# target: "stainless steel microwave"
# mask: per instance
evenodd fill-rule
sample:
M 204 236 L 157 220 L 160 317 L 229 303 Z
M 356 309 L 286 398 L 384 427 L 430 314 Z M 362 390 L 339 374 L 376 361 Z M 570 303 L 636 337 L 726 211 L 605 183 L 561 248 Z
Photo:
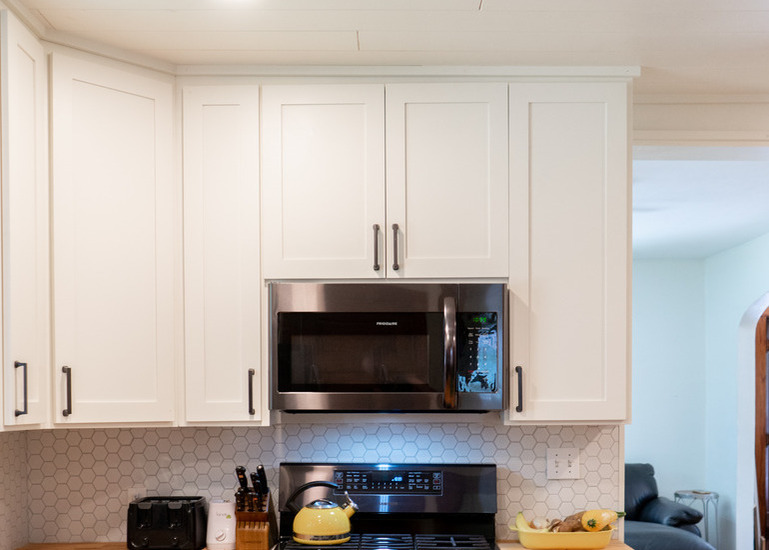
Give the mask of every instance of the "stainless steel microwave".
M 337 412 L 348 411 L 403 412 L 412 411 L 489 411 L 502 409 L 507 335 L 506 284 L 362 283 L 271 283 L 269 287 L 270 313 L 271 408 L 276 410 Z

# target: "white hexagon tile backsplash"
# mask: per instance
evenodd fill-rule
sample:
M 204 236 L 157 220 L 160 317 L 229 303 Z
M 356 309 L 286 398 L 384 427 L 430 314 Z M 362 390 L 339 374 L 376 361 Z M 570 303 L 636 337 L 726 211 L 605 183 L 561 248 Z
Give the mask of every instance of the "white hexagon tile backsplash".
M 27 509 L 28 504 L 27 485 L 27 434 L 23 432 L 6 432 L 0 434 L 0 550 L 12 550 L 26 544 L 28 532 Z
M 28 458 L 29 542 L 123 541 L 126 536 L 126 495 L 132 487 L 145 487 L 148 495 L 199 495 L 208 498 L 231 498 L 237 483 L 234 472 L 238 464 L 252 469 L 263 462 L 273 488 L 277 489 L 278 465 L 282 461 L 454 463 L 483 462 L 497 464 L 498 495 L 497 538 L 509 538 L 508 526 L 517 511 L 526 510 L 542 516 L 564 516 L 582 507 L 621 508 L 619 487 L 621 463 L 620 426 L 510 427 L 498 422 L 433 423 L 305 424 L 288 423 L 265 428 L 240 427 L 85 429 L 31 431 L 25 436 Z M 580 480 L 547 480 L 546 453 L 548 447 L 578 447 L 582 464 Z

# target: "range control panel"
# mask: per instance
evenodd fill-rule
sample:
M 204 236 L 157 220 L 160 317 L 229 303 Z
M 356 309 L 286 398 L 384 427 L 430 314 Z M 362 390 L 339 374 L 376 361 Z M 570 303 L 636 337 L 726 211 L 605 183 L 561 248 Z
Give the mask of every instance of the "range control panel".
M 418 494 L 441 495 L 443 488 L 443 471 L 425 471 L 417 470 L 413 471 L 395 470 L 335 470 L 333 482 L 339 486 L 339 493 L 345 492 L 363 494 Z

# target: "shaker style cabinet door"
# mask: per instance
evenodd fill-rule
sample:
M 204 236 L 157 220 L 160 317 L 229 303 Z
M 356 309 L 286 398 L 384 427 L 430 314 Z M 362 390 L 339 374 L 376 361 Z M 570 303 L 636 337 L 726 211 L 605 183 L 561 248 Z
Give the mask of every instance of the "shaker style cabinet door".
M 54 418 L 57 423 L 166 422 L 174 421 L 174 220 L 175 214 L 172 169 L 172 79 L 120 65 L 54 54 L 52 61 L 52 107 L 53 157 L 52 210 L 54 325 Z
M 266 397 L 263 393 L 266 374 L 261 371 L 260 345 L 259 198 L 259 88 L 255 86 L 190 86 L 183 89 L 183 142 L 185 293 L 185 418 L 188 423 L 259 421 L 266 416 Z
M 509 421 L 515 422 L 563 422 L 624 421 L 628 416 L 627 382 L 629 359 L 628 311 L 631 258 L 629 223 L 630 195 L 628 141 L 628 85 L 623 82 L 607 83 L 517 84 L 510 85 L 510 157 L 511 175 L 510 226 L 511 372 Z
M 385 244 L 384 153 L 384 88 L 380 85 L 277 85 L 262 87 L 263 272 L 264 278 L 381 278 L 385 275 L 383 253 Z
M 507 85 L 493 83 L 421 84 L 394 84 L 386 86 L 387 235 L 390 240 L 387 249 L 387 277 L 506 277 L 508 273 L 508 237 L 507 214 L 508 191 L 507 152 Z
M 9 426 L 46 424 L 49 419 L 50 362 L 49 357 L 49 268 L 47 96 L 47 73 L 45 53 L 40 43 L 14 16 L 4 9 L 0 14 L 2 88 L 0 92 L 2 129 L 2 193 L 4 373 L 5 389 L 4 423 Z

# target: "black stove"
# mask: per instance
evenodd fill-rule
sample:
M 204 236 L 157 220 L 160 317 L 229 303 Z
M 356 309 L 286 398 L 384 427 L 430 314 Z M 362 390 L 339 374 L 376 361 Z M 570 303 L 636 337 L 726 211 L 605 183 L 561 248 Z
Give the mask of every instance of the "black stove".
M 333 548 L 343 550 L 444 550 L 448 549 L 467 550 L 490 550 L 490 543 L 483 535 L 437 535 L 387 534 L 352 534 L 349 541 L 341 544 L 334 545 Z M 289 538 L 280 546 L 285 550 L 328 550 L 330 546 L 314 546 L 296 542 Z
M 486 464 L 295 463 L 281 463 L 280 468 L 280 550 L 490 550 L 495 548 L 496 480 L 496 466 Z M 315 546 L 295 542 L 292 538 L 294 513 L 285 505 L 289 495 L 309 481 L 323 481 L 333 483 L 337 488 L 313 487 L 303 492 L 300 506 L 323 497 L 342 503 L 346 491 L 359 508 L 351 519 L 351 539 L 343 544 Z

